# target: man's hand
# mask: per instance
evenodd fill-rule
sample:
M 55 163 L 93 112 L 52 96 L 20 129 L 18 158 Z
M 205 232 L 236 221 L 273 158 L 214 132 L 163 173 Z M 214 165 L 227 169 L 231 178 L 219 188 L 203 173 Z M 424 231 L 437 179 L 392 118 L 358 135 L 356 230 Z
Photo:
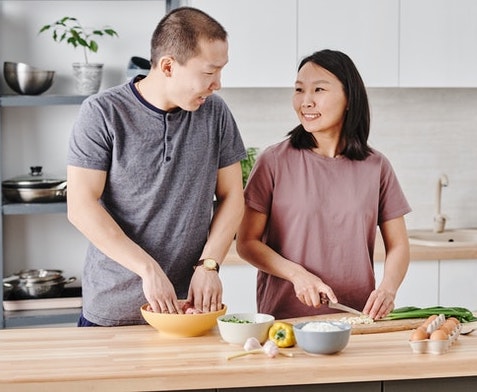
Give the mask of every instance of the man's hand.
M 188 301 L 192 303 L 195 308 L 201 310 L 205 313 L 222 309 L 222 285 L 218 272 L 209 270 L 202 266 L 197 266 L 191 280 L 188 296 Z

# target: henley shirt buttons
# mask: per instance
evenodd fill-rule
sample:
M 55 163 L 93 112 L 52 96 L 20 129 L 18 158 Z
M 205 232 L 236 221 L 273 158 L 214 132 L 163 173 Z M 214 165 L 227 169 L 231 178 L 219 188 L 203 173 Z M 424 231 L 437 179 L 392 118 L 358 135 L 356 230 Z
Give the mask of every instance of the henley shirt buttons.
M 165 159 L 167 162 L 171 160 L 171 157 L 169 156 L 168 155 Z

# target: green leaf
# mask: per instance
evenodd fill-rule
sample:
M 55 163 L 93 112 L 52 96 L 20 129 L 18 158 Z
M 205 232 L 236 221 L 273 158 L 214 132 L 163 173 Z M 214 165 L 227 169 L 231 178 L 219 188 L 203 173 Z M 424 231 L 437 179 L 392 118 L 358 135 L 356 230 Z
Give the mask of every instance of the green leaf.
M 39 33 L 41 33 L 51 28 L 51 25 L 44 25 L 39 31 Z
M 76 40 L 77 40 L 81 39 L 80 35 L 77 31 L 73 29 L 69 29 L 69 31 L 68 31 L 72 37 Z
M 68 37 L 67 43 L 71 44 L 76 48 L 78 45 L 77 40 L 75 38 L 71 37 L 69 39 Z
M 97 43 L 93 40 L 91 40 L 89 46 L 89 48 L 91 51 L 96 53 L 98 49 L 98 47 Z
M 79 45 L 86 47 L 89 47 L 88 43 L 87 42 L 87 41 L 80 37 L 78 37 L 77 40 Z
M 118 36 L 117 32 L 115 30 L 111 29 L 105 29 L 104 32 L 109 35 L 112 36 Z

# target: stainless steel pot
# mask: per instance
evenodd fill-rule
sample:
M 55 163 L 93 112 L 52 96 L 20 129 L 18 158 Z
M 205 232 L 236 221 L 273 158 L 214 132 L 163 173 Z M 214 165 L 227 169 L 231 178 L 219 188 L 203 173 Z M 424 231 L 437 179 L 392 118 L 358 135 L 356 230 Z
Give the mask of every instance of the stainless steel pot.
M 40 283 L 58 279 L 63 278 L 62 274 L 63 270 L 43 269 L 30 269 L 26 270 L 22 270 L 13 276 L 16 276 L 22 281 L 26 283 Z
M 16 299 L 27 299 L 50 298 L 59 297 L 63 292 L 65 285 L 75 282 L 77 277 L 63 278 L 61 270 L 49 270 L 41 269 L 39 270 L 24 270 L 3 280 L 4 289 L 10 290 L 9 296 Z
M 66 201 L 67 183 L 65 178 L 55 178 L 49 177 L 43 174 L 41 166 L 32 166 L 30 169 L 30 174 L 15 177 L 2 182 L 2 189 L 4 197 L 11 202 L 22 202 L 27 203 L 36 202 L 40 203 L 45 202 L 59 202 Z

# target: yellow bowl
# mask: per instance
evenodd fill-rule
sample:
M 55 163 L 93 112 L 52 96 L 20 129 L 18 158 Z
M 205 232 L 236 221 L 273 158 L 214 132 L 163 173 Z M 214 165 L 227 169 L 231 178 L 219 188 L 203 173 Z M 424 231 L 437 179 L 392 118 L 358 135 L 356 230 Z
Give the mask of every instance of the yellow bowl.
M 217 322 L 217 317 L 224 315 L 226 313 L 227 309 L 226 305 L 223 305 L 222 309 L 214 312 L 194 314 L 174 314 L 158 313 L 147 310 L 148 304 L 144 304 L 141 308 L 142 315 L 146 321 L 163 335 L 167 337 L 193 337 L 203 335 L 215 326 Z

